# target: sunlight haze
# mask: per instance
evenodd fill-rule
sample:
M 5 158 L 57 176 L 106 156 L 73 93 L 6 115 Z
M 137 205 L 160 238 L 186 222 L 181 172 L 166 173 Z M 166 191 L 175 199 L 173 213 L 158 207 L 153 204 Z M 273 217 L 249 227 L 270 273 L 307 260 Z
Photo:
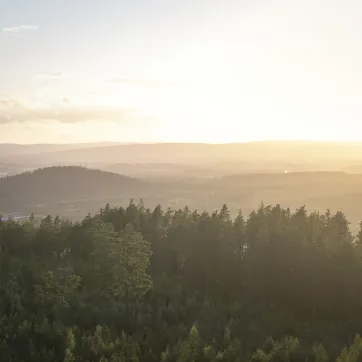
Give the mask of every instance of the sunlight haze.
M 133 362 L 362 362 L 362 0 L 0 0 L 0 362 L 73 362 L 78 361 Z
M 355 0 L 328 0 L 216 1 L 188 0 L 182 1 L 110 0 L 98 1 L 0 0 L 0 65 L 2 72 L 0 87 L 0 142 L 32 143 L 45 142 L 51 143 L 108 141 L 129 142 L 201 142 L 216 143 L 261 140 L 317 140 L 362 141 L 362 111 L 360 102 L 362 91 L 362 52 L 360 44 L 362 37 L 362 2 Z

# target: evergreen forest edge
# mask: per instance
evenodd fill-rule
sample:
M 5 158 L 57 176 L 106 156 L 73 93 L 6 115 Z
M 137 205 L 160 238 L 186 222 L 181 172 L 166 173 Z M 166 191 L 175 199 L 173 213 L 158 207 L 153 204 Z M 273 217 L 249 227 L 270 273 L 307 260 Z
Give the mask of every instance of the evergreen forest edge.
M 360 361 L 362 356 L 362 341 L 358 334 L 362 332 L 362 229 L 355 236 L 351 234 L 348 221 L 342 212 L 308 213 L 304 206 L 293 212 L 278 206 L 261 206 L 246 217 L 241 212 L 233 219 L 226 205 L 211 214 L 187 208 L 177 210 L 163 210 L 160 205 L 150 211 L 141 201 L 136 205 L 132 199 L 127 207 L 112 207 L 108 204 L 95 215 L 88 215 L 80 222 L 48 216 L 39 222 L 33 218 L 23 223 L 11 220 L 0 222 L 0 318 L 0 356 L 3 361 L 127 361 L 162 362 L 251 361 Z

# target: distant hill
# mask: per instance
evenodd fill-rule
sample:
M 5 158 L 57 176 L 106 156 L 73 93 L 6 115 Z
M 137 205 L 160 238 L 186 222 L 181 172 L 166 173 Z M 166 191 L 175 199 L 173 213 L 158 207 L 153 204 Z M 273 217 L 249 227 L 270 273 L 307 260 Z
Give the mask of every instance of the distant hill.
M 52 209 L 52 205 L 64 204 L 71 205 L 86 201 L 97 201 L 99 205 L 111 198 L 124 197 L 130 198 L 134 194 L 140 195 L 151 186 L 137 179 L 108 172 L 72 166 L 66 167 L 53 167 L 45 168 L 8 177 L 0 178 L 0 212 L 5 212 L 9 213 L 13 212 L 38 211 L 44 209 L 45 213 Z
M 187 205 L 191 208 L 212 211 L 227 203 L 232 214 L 241 208 L 246 215 L 262 203 L 266 204 L 280 204 L 284 207 L 296 208 L 305 205 L 309 211 L 331 209 L 332 211 L 343 210 L 355 227 L 362 218 L 360 207 L 362 200 L 362 174 L 350 174 L 338 172 L 244 173 L 222 177 L 192 178 L 187 175 L 172 178 L 162 177 L 135 178 L 109 172 L 72 166 L 68 167 L 63 166 L 40 169 L 0 179 L 0 211 L 5 217 L 9 214 L 28 215 L 33 211 L 36 215 L 59 214 L 73 218 L 83 217 L 85 213 L 94 212 L 107 202 L 116 205 L 125 205 L 131 197 L 137 202 L 141 197 L 147 206 L 152 208 L 160 203 L 165 209 L 169 206 L 175 209 L 182 208 Z
M 299 183 L 304 184 L 309 183 L 320 184 L 318 183 L 329 184 L 335 184 L 340 182 L 344 183 L 361 185 L 362 179 L 362 175 L 351 175 L 341 171 L 323 171 L 301 172 L 293 172 L 283 171 L 285 172 L 273 173 L 262 173 L 264 172 L 257 173 L 237 174 L 229 175 L 219 178 L 224 182 L 230 183 L 241 182 L 243 183 L 248 182 L 255 184 L 265 183 L 269 184 L 273 183 L 282 185 L 291 183 L 295 185 Z
M 290 173 L 281 173 L 267 174 L 263 173 L 255 174 L 237 174 L 210 180 L 209 187 L 214 183 L 214 188 L 223 188 L 225 197 L 231 199 L 234 194 L 231 205 L 232 207 L 239 203 L 243 209 L 250 210 L 249 205 L 254 205 L 262 201 L 266 204 L 274 204 L 279 203 L 283 206 L 293 208 L 305 205 L 309 211 L 318 210 L 324 210 L 329 208 L 333 211 L 341 210 L 349 217 L 351 222 L 355 225 L 362 220 L 362 214 L 360 206 L 362 201 L 362 174 L 350 174 L 342 172 L 294 172 Z
M 200 165 L 177 163 L 137 162 L 132 163 L 126 162 L 119 162 L 121 163 L 109 164 L 94 164 L 92 167 L 111 172 L 127 175 L 132 177 L 149 178 L 155 179 L 158 178 L 166 179 L 198 177 L 203 178 L 216 176 L 220 171 L 218 167 L 210 168 L 205 168 Z
M 98 142 L 94 143 L 80 143 L 58 144 L 22 144 L 4 143 L 0 143 L 0 159 L 3 159 L 9 156 L 24 155 L 29 155 L 42 153 L 47 152 L 56 152 L 68 150 L 73 150 L 85 148 L 100 147 L 107 146 L 111 146 L 119 144 L 114 142 Z
M 349 174 L 342 172 L 293 172 L 291 173 L 279 173 L 267 174 L 261 173 L 232 175 L 219 178 L 214 180 L 215 184 L 222 185 L 230 190 L 238 189 L 239 187 L 250 188 L 251 194 L 255 193 L 259 190 L 280 190 L 284 192 L 287 197 L 291 200 L 297 199 L 306 200 L 317 197 L 323 197 L 327 195 L 331 198 L 342 193 L 362 193 L 362 174 Z
M 258 142 L 223 144 L 181 143 L 130 144 L 123 144 L 107 146 L 75 147 L 62 150 L 49 150 L 42 152 L 22 155 L 16 159 L 22 163 L 65 164 L 77 164 L 135 162 L 175 163 L 182 162 L 198 164 L 213 164 L 223 162 L 232 164 L 241 162 L 260 169 L 268 163 L 309 163 L 318 164 L 329 168 L 333 165 L 337 165 L 339 169 L 355 162 L 362 162 L 362 143 L 300 142 L 291 142 Z
M 346 172 L 347 173 L 357 173 L 362 174 L 362 164 L 360 165 L 355 165 L 343 168 L 342 171 Z

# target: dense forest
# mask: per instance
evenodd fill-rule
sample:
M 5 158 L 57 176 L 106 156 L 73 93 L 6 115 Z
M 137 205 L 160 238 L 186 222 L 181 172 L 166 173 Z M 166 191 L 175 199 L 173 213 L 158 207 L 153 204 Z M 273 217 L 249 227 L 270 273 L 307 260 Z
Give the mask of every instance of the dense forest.
M 141 362 L 272 361 L 333 361 L 344 362 L 361 360 L 362 341 L 358 334 L 362 332 L 362 232 L 352 236 L 346 216 L 341 212 L 309 213 L 302 207 L 293 212 L 280 206 L 262 206 L 248 215 L 239 214 L 233 219 L 226 205 L 214 213 L 200 212 L 186 208 L 180 210 L 163 209 L 159 206 L 150 211 L 141 201 L 136 205 L 132 200 L 127 207 L 114 208 L 107 205 L 96 214 L 86 216 L 80 223 L 49 216 L 38 222 L 32 218 L 24 223 L 13 221 L 0 222 L 0 357 L 2 361 L 126 361 Z

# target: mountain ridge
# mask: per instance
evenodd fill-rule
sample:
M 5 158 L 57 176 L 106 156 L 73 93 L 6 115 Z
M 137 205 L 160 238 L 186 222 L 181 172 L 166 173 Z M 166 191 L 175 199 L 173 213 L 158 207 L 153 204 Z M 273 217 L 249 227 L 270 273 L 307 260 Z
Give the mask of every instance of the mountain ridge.
M 38 153 L 18 154 L 13 157 L 16 162 L 60 164 L 58 163 L 96 163 L 105 162 L 109 163 L 124 162 L 183 162 L 198 163 L 203 162 L 207 163 L 218 162 L 266 162 L 275 161 L 309 162 L 311 158 L 318 163 L 332 164 L 336 162 L 353 163 L 362 161 L 362 143 L 322 142 L 261 141 L 259 142 L 212 144 L 204 143 L 143 143 L 121 144 L 86 147 L 76 147 L 57 150 L 53 149 Z

